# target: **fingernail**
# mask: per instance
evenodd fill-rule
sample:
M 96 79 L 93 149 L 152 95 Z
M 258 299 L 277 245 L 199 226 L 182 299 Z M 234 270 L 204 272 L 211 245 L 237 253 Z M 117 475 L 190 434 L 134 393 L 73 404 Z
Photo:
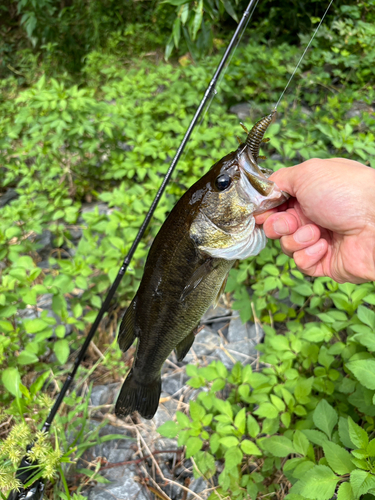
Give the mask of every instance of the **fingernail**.
M 273 224 L 273 228 L 275 232 L 276 233 L 280 235 L 285 235 L 289 233 L 289 227 L 287 223 L 284 218 L 278 218 Z
M 322 248 L 322 241 L 320 241 L 305 249 L 306 254 L 311 255 L 315 255 L 321 252 Z
M 293 236 L 296 242 L 299 243 L 306 243 L 310 241 L 314 238 L 314 233 L 311 227 L 312 226 L 306 225 L 308 226 L 304 226 L 298 230 L 296 232 Z

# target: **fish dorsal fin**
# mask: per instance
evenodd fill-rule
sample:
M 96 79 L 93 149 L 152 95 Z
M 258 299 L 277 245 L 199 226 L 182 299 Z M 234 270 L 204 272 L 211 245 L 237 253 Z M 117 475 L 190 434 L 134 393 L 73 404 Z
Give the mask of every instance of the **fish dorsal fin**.
M 135 311 L 136 301 L 134 298 L 126 311 L 126 312 L 123 318 L 120 326 L 118 342 L 120 347 L 123 352 L 127 351 L 133 343 L 136 337 L 134 320 L 135 318 Z
M 195 339 L 195 334 L 198 328 L 194 328 L 192 332 L 187 336 L 177 345 L 175 349 L 177 358 L 177 361 L 182 361 L 185 357 L 193 344 Z
M 188 281 L 182 293 L 180 298 L 180 302 L 183 302 L 189 294 L 195 290 L 199 285 L 212 271 L 216 266 L 212 258 L 208 258 L 200 267 L 199 266 Z

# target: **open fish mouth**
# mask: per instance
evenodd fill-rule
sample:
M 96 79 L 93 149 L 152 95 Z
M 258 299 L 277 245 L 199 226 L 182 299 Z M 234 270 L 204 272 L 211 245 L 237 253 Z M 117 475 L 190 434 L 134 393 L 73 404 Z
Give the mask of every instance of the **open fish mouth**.
M 253 214 L 257 215 L 282 204 L 289 198 L 289 194 L 281 190 L 273 181 L 269 180 L 266 174 L 260 169 L 246 145 L 242 150 L 238 152 L 238 163 L 240 170 L 240 177 L 239 190 L 242 197 L 254 205 L 254 210 Z

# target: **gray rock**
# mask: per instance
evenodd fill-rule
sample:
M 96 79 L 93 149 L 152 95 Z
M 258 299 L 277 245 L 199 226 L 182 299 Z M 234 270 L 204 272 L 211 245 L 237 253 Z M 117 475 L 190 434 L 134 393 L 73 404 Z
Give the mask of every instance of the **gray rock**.
M 203 330 L 198 333 L 196 337 L 193 345 L 186 357 L 185 356 L 184 362 L 189 363 L 193 363 L 196 357 L 201 358 L 204 356 L 208 356 L 214 352 L 221 343 L 220 337 L 215 333 L 209 327 L 205 327 Z
M 162 390 L 170 395 L 174 395 L 176 393 L 186 385 L 186 381 L 188 380 L 188 376 L 183 372 L 179 373 L 177 373 L 166 377 L 162 379 Z
M 283 156 L 279 154 L 275 153 L 270 156 L 270 159 L 276 161 L 283 161 Z
M 160 403 L 157 411 L 152 420 L 155 426 L 158 427 L 165 423 L 167 420 L 172 420 L 175 415 L 177 407 L 177 401 L 170 397 L 169 393 L 162 392 L 161 395 L 161 403 Z M 150 421 L 142 419 L 146 423 Z
M 238 118 L 243 121 L 250 117 L 250 111 L 251 107 L 249 103 L 240 103 L 231 107 L 229 110 L 230 113 L 237 115 Z
M 109 215 L 113 212 L 113 208 L 109 208 L 107 204 L 103 202 L 95 202 L 93 203 L 86 203 L 82 204 L 81 209 L 81 215 L 78 220 L 78 222 L 83 222 L 82 214 L 89 213 L 95 211 L 97 207 L 100 215 Z
M 118 140 L 117 145 L 121 150 L 126 151 L 132 151 L 134 147 L 126 143 L 126 142 L 119 141 Z
M 134 467 L 128 465 L 105 470 L 101 474 L 112 482 L 109 484 L 97 486 L 91 489 L 88 496 L 88 500 L 149 500 L 146 488 L 137 481 L 137 474 Z
M 178 486 L 179 485 L 169 483 L 162 487 L 163 491 L 173 500 L 176 500 L 181 498 L 182 489 Z M 166 464 L 161 462 L 160 467 L 165 478 L 173 480 L 177 482 L 175 477 L 171 472 L 170 467 Z
M 53 248 L 53 234 L 52 232 L 48 230 L 44 230 L 41 234 L 36 236 L 34 241 L 37 245 L 37 252 L 42 259 L 46 260 L 49 256 Z
M 193 480 L 189 486 L 189 487 L 193 492 L 198 494 L 205 490 L 208 487 L 206 482 L 204 478 L 203 477 L 199 477 L 199 478 Z M 196 497 L 192 496 L 194 495 L 188 494 L 187 497 L 188 500 L 192 500 Z
M 177 450 L 178 448 L 177 439 L 167 438 L 163 437 L 159 439 L 154 443 L 154 450 L 156 451 L 169 450 Z M 171 452 L 169 453 L 163 453 L 162 456 L 162 460 L 166 461 L 167 460 L 171 460 L 175 457 L 175 453 Z
M 78 243 L 79 240 L 82 236 L 82 231 L 81 227 L 77 226 L 75 226 L 69 228 L 69 232 L 71 236 L 71 238 L 74 243 Z
M 301 114 L 303 114 L 309 117 L 313 115 L 313 110 L 305 106 L 302 106 L 301 109 Z
M 115 400 L 121 385 L 121 383 L 113 383 L 106 385 L 100 385 L 93 387 L 90 398 L 90 404 L 94 407 L 108 404 L 112 404 Z
M 45 294 L 38 299 L 36 307 L 32 307 L 21 310 L 19 310 L 18 314 L 21 318 L 26 319 L 35 319 L 40 317 L 38 310 L 42 309 L 47 311 L 47 317 L 54 317 L 56 320 L 56 325 L 54 325 L 54 330 L 58 325 L 64 324 L 66 333 L 67 336 L 71 333 L 73 328 L 72 325 L 66 323 L 62 323 L 61 319 L 58 315 L 53 312 L 52 307 L 52 294 Z M 72 315 L 71 309 L 68 301 L 68 314 Z
M 109 424 L 108 424 L 98 431 L 100 437 L 106 436 L 112 434 L 123 434 L 125 439 L 115 439 L 104 442 L 88 449 L 83 456 L 84 460 L 91 461 L 99 457 L 103 457 L 109 462 L 113 464 L 134 459 L 133 458 L 137 447 L 136 441 L 132 436 L 128 435 L 126 430 L 120 427 L 115 427 Z M 98 426 L 98 422 L 91 420 L 90 425 L 94 428 Z
M 356 117 L 360 117 L 365 113 L 372 113 L 374 112 L 374 108 L 362 101 L 354 101 L 352 106 L 350 110 L 345 113 L 345 118 L 349 119 L 352 118 Z
M 231 320 L 229 327 L 227 336 L 229 343 L 250 339 L 254 341 L 254 345 L 258 343 L 262 340 L 264 336 L 264 332 L 261 327 L 249 322 L 243 325 L 238 313 L 233 315 L 237 317 Z
M 221 306 L 217 306 L 215 309 L 212 305 L 210 307 L 201 319 L 200 323 L 202 324 L 206 324 L 213 323 L 218 319 L 223 317 L 227 317 L 232 315 L 232 313 L 231 309 L 228 309 Z
M 13 200 L 19 197 L 18 193 L 12 188 L 9 188 L 0 198 L 0 208 L 1 208 L 7 205 Z
M 223 362 L 224 365 L 229 369 L 231 369 L 237 361 L 244 365 L 251 363 L 256 359 L 258 352 L 254 347 L 262 340 L 264 333 L 262 329 L 254 324 L 250 323 L 243 324 L 237 313 L 234 312 L 235 318 L 230 321 L 230 323 L 227 335 L 228 343 L 215 350 L 212 355 Z
M 48 260 L 44 260 L 37 263 L 37 267 L 48 270 L 52 268 L 57 268 L 58 266 L 57 264 L 51 265 Z

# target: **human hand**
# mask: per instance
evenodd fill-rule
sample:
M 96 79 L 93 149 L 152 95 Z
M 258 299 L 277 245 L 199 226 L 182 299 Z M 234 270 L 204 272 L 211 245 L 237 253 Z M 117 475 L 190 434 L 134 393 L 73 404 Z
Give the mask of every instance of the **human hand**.
M 279 239 L 283 252 L 292 257 L 301 271 L 310 276 L 328 276 L 340 283 L 346 282 L 359 283 L 375 280 L 375 170 L 356 161 L 339 158 L 325 160 L 312 159 L 293 167 L 283 168 L 271 175 L 270 179 L 292 196 L 285 204 L 254 217 L 257 224 L 262 224 L 267 238 Z

